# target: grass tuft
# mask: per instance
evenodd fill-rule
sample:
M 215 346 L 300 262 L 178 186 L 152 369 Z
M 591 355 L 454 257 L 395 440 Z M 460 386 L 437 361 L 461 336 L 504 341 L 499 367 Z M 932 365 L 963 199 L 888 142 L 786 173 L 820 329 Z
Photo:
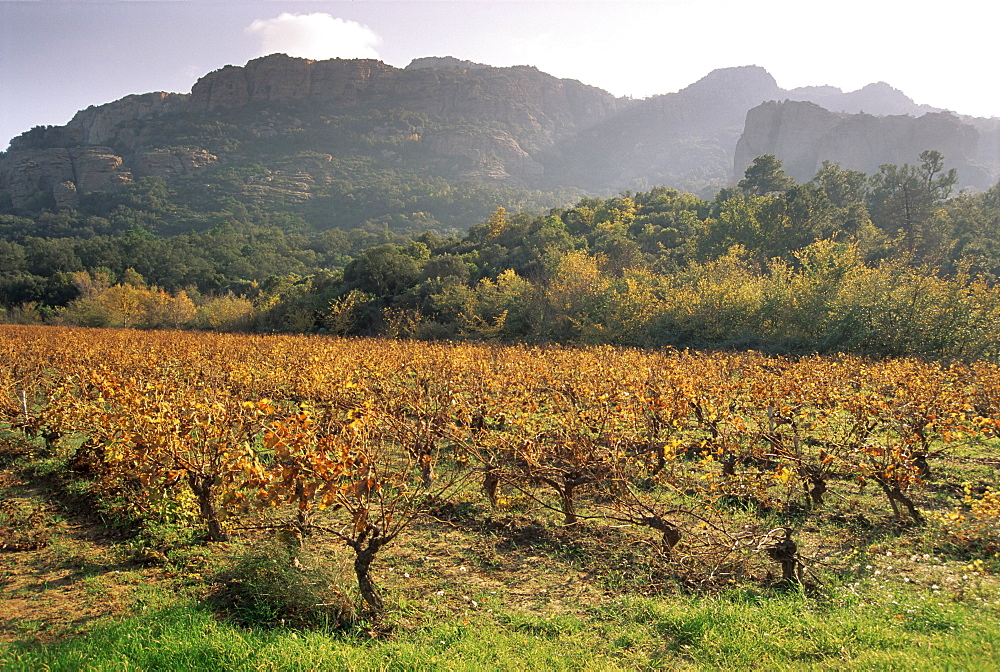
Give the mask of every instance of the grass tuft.
M 263 542 L 250 548 L 230 567 L 220 572 L 217 577 L 218 588 L 210 598 L 210 604 L 237 623 L 247 626 L 268 627 L 283 626 L 297 628 L 332 630 L 345 628 L 354 623 L 356 615 L 353 602 L 348 596 L 345 578 L 329 561 L 315 554 L 306 553 L 277 542 Z

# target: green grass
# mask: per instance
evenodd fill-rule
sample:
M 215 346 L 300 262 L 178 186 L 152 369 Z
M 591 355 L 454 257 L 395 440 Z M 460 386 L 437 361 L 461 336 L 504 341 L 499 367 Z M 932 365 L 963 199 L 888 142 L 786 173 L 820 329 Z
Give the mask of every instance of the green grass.
M 425 669 L 474 670 L 485 669 L 720 669 L 991 670 L 1000 652 L 1000 607 L 996 600 L 957 600 L 940 592 L 904 590 L 873 582 L 831 589 L 824 600 L 796 593 L 774 594 L 744 590 L 709 598 L 619 598 L 581 614 L 535 615 L 497 609 L 475 611 L 451 618 L 424 618 L 419 625 L 371 639 L 363 630 L 342 634 L 276 629 L 247 629 L 222 621 L 190 602 L 146 612 L 94 627 L 85 634 L 50 646 L 25 639 L 0 650 L 0 670 L 412 670 Z

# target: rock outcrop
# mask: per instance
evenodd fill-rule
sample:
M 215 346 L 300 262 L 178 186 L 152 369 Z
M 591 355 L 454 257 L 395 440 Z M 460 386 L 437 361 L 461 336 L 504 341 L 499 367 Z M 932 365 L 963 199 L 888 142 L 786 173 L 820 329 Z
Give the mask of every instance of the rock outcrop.
M 733 166 L 734 178 L 740 177 L 754 158 L 762 154 L 773 154 L 782 161 L 786 172 L 799 181 L 808 181 L 826 160 L 840 164 L 843 168 L 875 173 L 882 164 L 919 164 L 919 154 L 929 148 L 943 153 L 948 166 L 958 169 L 959 187 L 990 188 L 1000 174 L 1000 157 L 993 153 L 992 161 L 980 145 L 982 138 L 975 126 L 950 113 L 930 113 L 917 117 L 898 115 L 880 117 L 868 114 L 834 113 L 813 103 L 792 101 L 772 102 L 759 105 L 748 112 L 744 131 L 737 144 Z
M 449 58 L 428 59 L 404 69 L 398 69 L 378 61 L 365 59 L 313 61 L 279 54 L 252 60 L 242 67 L 227 66 L 203 77 L 193 86 L 188 108 L 191 113 L 205 113 L 221 109 L 280 102 L 309 101 L 322 104 L 325 109 L 344 109 L 360 105 L 375 106 L 382 104 L 428 115 L 441 120 L 473 120 L 477 123 L 494 122 L 514 126 L 529 144 L 525 151 L 535 151 L 541 144 L 573 133 L 578 127 L 593 125 L 613 114 L 626 104 L 606 92 L 573 80 L 562 80 L 527 66 L 495 68 Z
M 140 122 L 175 111 L 179 111 L 183 109 L 189 96 L 185 94 L 158 92 L 128 96 L 104 105 L 90 107 L 77 113 L 65 128 L 75 133 L 82 144 L 116 147 L 120 150 L 123 146 L 130 147 L 134 146 L 140 134 Z
M 407 65 L 405 69 L 419 69 L 432 68 L 437 69 L 454 68 L 466 70 L 475 70 L 489 68 L 491 66 L 466 60 L 459 59 L 449 56 L 442 57 L 426 57 L 414 59 Z
M 495 68 L 447 57 L 419 59 L 403 70 L 372 59 L 312 61 L 278 54 L 212 72 L 199 79 L 189 95 L 156 93 L 128 96 L 118 101 L 80 111 L 65 127 L 36 128 L 14 140 L 8 153 L 0 155 L 0 197 L 6 194 L 14 208 L 24 207 L 36 193 L 51 196 L 59 207 L 70 207 L 81 194 L 126 183 L 131 179 L 152 176 L 168 179 L 193 173 L 230 159 L 197 147 L 177 148 L 171 139 L 172 125 L 252 109 L 287 110 L 289 105 L 305 105 L 293 123 L 299 130 L 316 123 L 315 111 L 365 115 L 367 110 L 406 110 L 432 122 L 430 130 L 393 119 L 375 123 L 368 136 L 378 144 L 414 142 L 462 178 L 535 186 L 547 169 L 538 159 L 539 152 L 607 120 L 631 103 L 574 80 L 561 80 L 526 66 Z M 252 137 L 278 139 L 285 133 L 287 120 L 267 112 L 258 117 L 240 117 L 236 124 Z M 382 159 L 403 161 L 398 149 L 379 149 Z
M 276 54 L 205 74 L 187 94 L 149 93 L 82 110 L 64 127 L 38 127 L 17 137 L 0 157 L 0 208 L 72 207 L 83 193 L 114 188 L 143 177 L 179 179 L 218 165 L 254 165 L 269 171 L 269 181 L 253 184 L 259 198 L 282 197 L 302 203 L 335 178 L 328 168 L 311 166 L 303 156 L 357 157 L 379 169 L 411 171 L 455 182 L 474 180 L 538 189 L 579 188 L 600 194 L 661 184 L 708 194 L 738 178 L 753 159 L 761 153 L 776 153 L 797 180 L 809 179 L 825 159 L 871 173 L 884 163 L 913 163 L 923 149 L 938 149 L 959 172 L 961 186 L 987 187 L 997 180 L 1000 163 L 1000 120 L 968 120 L 920 106 L 883 82 L 847 94 L 834 87 L 806 87 L 784 92 L 765 69 L 755 66 L 718 69 L 678 92 L 637 101 L 618 97 L 574 80 L 556 78 L 529 66 L 493 67 L 449 57 L 418 58 L 402 69 L 371 59 L 315 61 Z M 789 98 L 812 102 L 766 102 Z M 898 115 L 920 111 L 919 118 Z
M 137 177 L 153 176 L 167 178 L 177 175 L 188 175 L 204 169 L 218 162 L 218 157 L 202 149 L 187 150 L 183 149 L 154 149 L 137 153 L 134 171 Z
M 341 60 L 317 61 L 274 55 L 250 61 L 243 67 L 228 66 L 202 77 L 193 87 L 187 110 L 197 115 L 246 106 L 305 101 L 331 111 L 358 108 L 404 109 L 431 118 L 438 128 L 422 140 L 423 146 L 439 156 L 460 159 L 465 177 L 533 186 L 546 172 L 538 154 L 586 129 L 599 125 L 633 103 L 573 80 L 558 79 L 529 66 L 496 68 L 448 57 L 418 59 L 402 70 L 374 60 Z M 398 131 L 375 128 L 373 137 L 390 137 Z M 421 134 L 424 129 L 411 127 L 404 134 Z
M 201 149 L 179 150 L 144 149 L 149 121 L 171 113 L 184 112 L 189 95 L 158 92 L 129 96 L 114 102 L 81 110 L 65 127 L 38 127 L 12 140 L 9 151 L 0 155 L 0 201 L 5 195 L 15 209 L 20 209 L 36 198 L 52 198 L 59 209 L 77 205 L 80 195 L 98 191 L 113 190 L 132 181 L 136 177 L 155 175 L 165 177 L 176 174 L 189 174 L 213 164 L 218 158 Z
M 524 183 L 529 184 L 542 178 L 545 171 L 544 166 L 533 159 L 509 133 L 499 131 L 490 133 L 457 133 L 432 135 L 421 140 L 430 144 L 435 155 L 462 159 L 467 167 L 466 172 L 470 178 L 477 178 L 491 181 Z
M 38 194 L 51 194 L 54 187 L 63 182 L 73 182 L 74 175 L 72 163 L 68 149 L 63 148 L 48 149 L 19 152 L 15 154 L 8 153 L 7 160 L 0 164 L 0 192 L 5 193 L 15 208 L 23 207 Z
M 79 190 L 74 182 L 68 180 L 55 185 L 52 189 L 52 195 L 57 208 L 63 210 L 75 206 L 79 201 Z
M 7 161 L 0 162 L 0 193 L 8 196 L 14 208 L 21 208 L 37 197 L 51 196 L 61 208 L 75 204 L 78 195 L 101 190 L 111 190 L 132 180 L 131 172 L 124 167 L 122 158 L 106 147 L 72 147 L 22 151 L 10 155 Z
M 741 178 L 746 168 L 761 154 L 773 154 L 782 160 L 785 171 L 798 180 L 809 179 L 817 172 L 818 150 L 818 139 L 824 137 L 840 124 L 844 116 L 809 102 L 789 102 L 781 103 L 770 101 L 753 108 L 747 114 L 743 132 L 736 145 L 734 159 L 734 178 Z
M 276 54 L 249 61 L 245 66 L 228 66 L 210 73 L 199 79 L 193 87 L 188 107 L 191 112 L 203 113 L 222 108 L 239 107 L 254 103 L 281 102 L 315 99 L 345 108 L 357 104 L 360 92 L 369 90 L 369 83 L 394 73 L 398 70 L 377 60 L 365 59 L 348 60 L 340 59 L 315 61 Z

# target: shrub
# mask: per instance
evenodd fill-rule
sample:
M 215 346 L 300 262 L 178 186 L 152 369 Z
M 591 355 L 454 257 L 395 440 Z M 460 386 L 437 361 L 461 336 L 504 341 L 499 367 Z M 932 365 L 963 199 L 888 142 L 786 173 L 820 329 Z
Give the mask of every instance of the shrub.
M 218 587 L 210 601 L 215 607 L 242 625 L 268 627 L 284 626 L 300 628 L 332 630 L 346 627 L 353 623 L 355 616 L 354 606 L 344 587 L 343 576 L 329 561 L 314 554 L 301 552 L 286 545 L 273 542 L 256 545 L 238 558 L 235 563 L 217 576 Z

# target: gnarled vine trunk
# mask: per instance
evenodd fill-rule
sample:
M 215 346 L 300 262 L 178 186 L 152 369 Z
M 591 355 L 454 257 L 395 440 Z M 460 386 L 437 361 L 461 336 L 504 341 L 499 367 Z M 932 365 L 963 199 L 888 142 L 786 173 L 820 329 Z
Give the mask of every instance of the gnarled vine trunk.
M 360 594 L 368 607 L 368 615 L 373 621 L 378 621 L 382 618 L 385 608 L 381 592 L 371 578 L 371 567 L 378 552 L 381 548 L 391 541 L 391 537 L 383 535 L 378 526 L 368 524 L 358 535 L 356 539 L 348 541 L 348 545 L 355 551 L 354 568 Z
M 196 495 L 201 516 L 206 523 L 208 534 L 207 538 L 211 541 L 228 541 L 228 536 L 224 529 L 215 503 L 214 482 L 214 477 L 195 474 L 189 474 L 188 479 L 192 492 Z

